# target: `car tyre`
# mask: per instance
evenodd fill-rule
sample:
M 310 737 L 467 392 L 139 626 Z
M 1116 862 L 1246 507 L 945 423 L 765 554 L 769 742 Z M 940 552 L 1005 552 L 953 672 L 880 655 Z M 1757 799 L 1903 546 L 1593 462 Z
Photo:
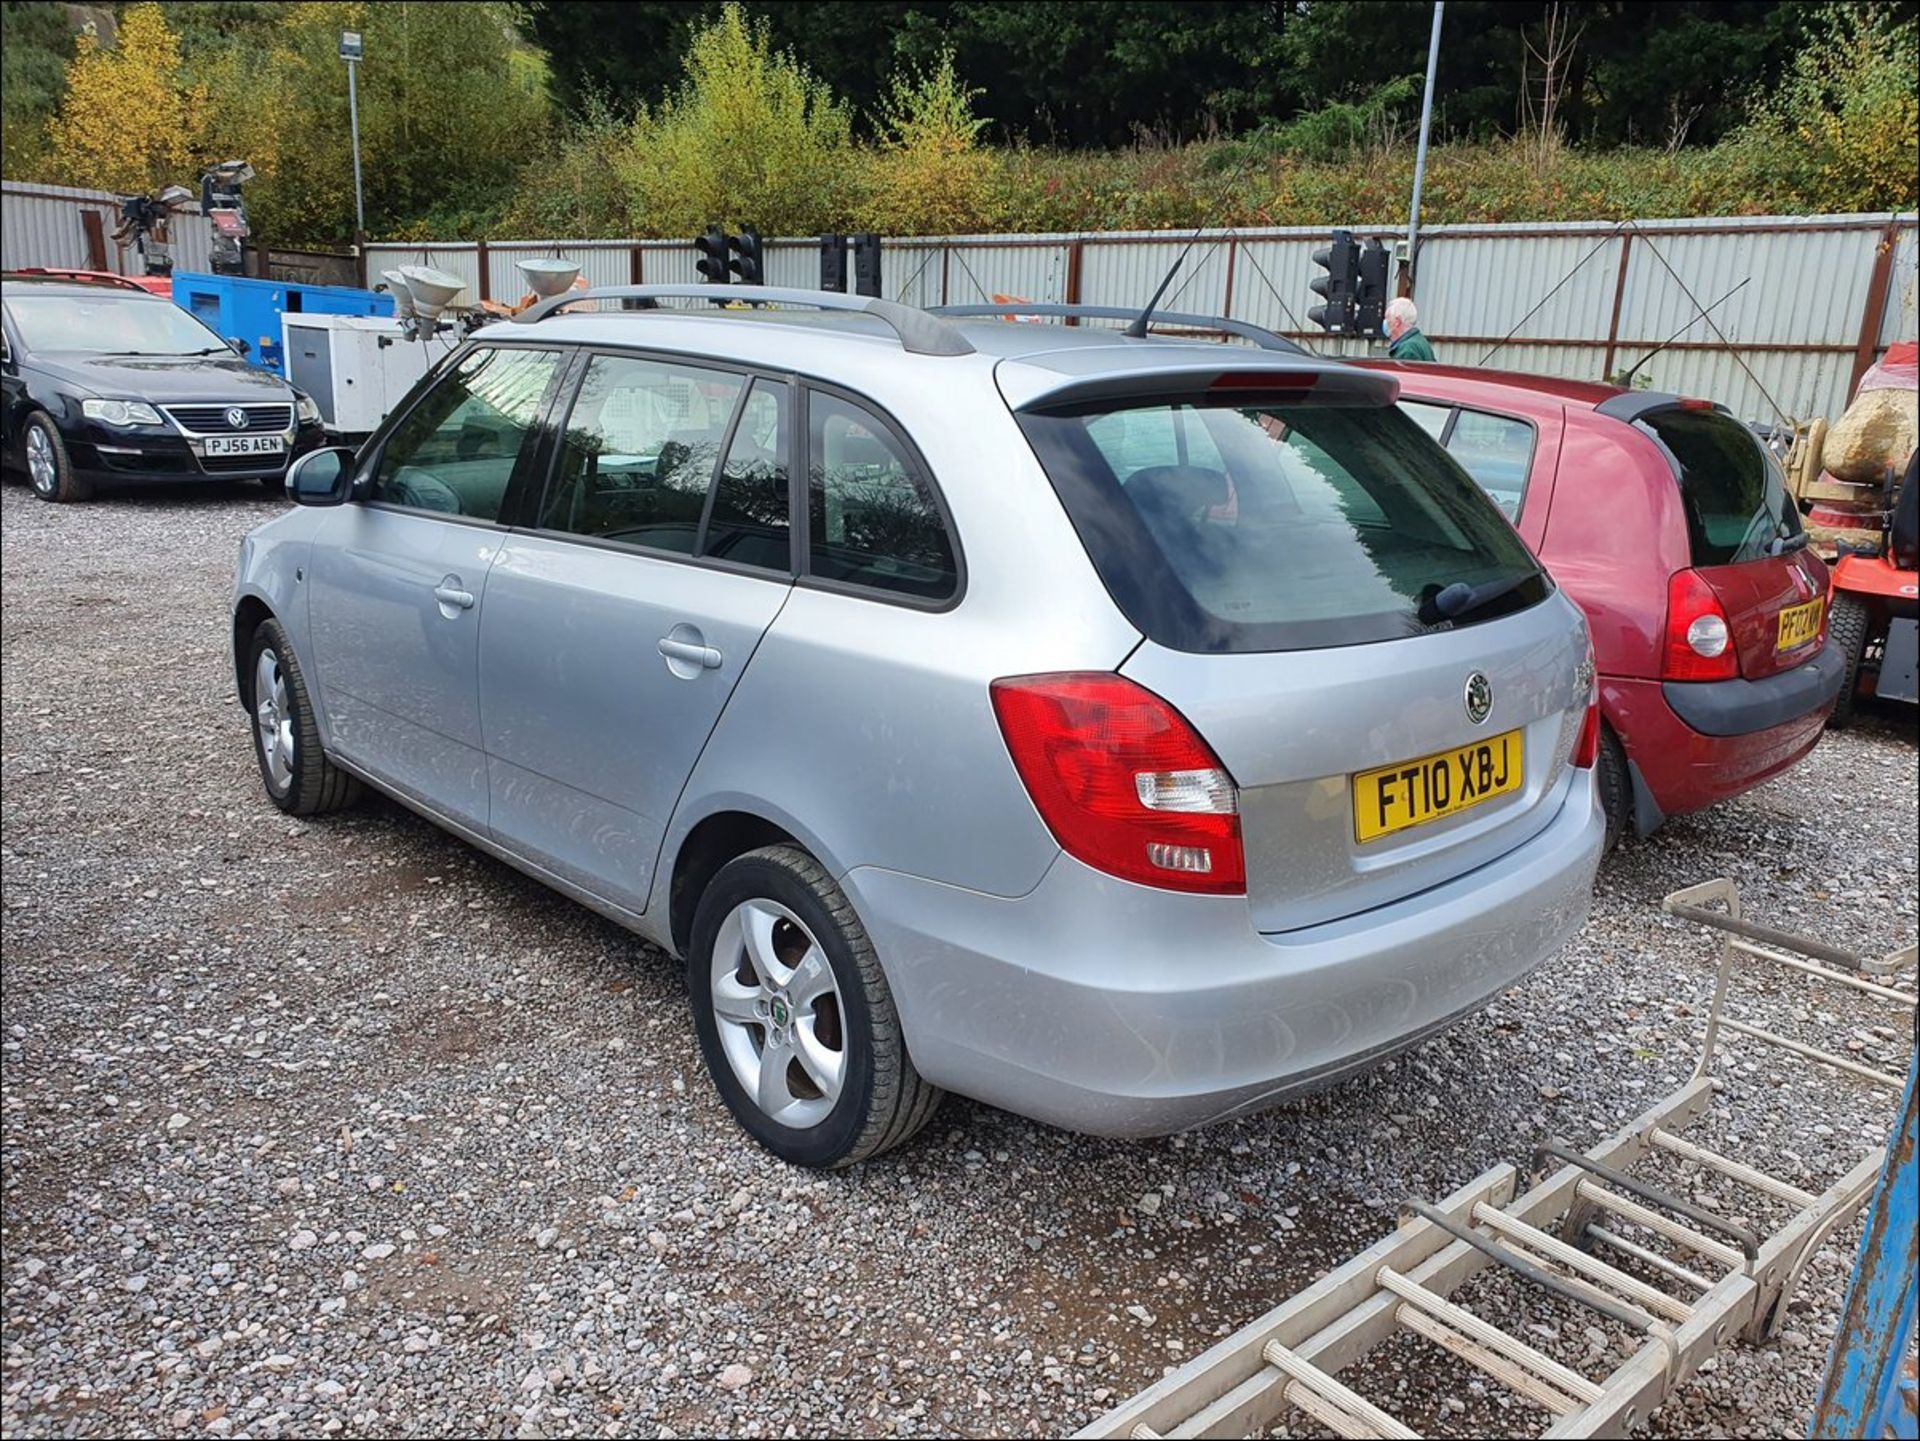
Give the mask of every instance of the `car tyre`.
M 1634 825 L 1631 779 L 1623 747 L 1611 727 L 1602 723 L 1594 777 L 1606 819 L 1606 831 L 1602 855 L 1609 854 Z
M 92 486 L 77 475 L 57 427 L 45 412 L 36 412 L 27 418 L 22 434 L 22 456 L 29 485 L 37 497 L 47 502 L 75 502 L 92 498 Z
M 1843 671 L 1840 689 L 1827 724 L 1832 729 L 1846 729 L 1855 717 L 1860 672 L 1871 623 L 1871 613 L 1863 603 L 1852 595 L 1841 595 L 1833 601 L 1829 619 L 1829 643 L 1836 647 L 1841 659 Z
M 745 854 L 723 867 L 704 890 L 696 909 L 686 965 L 697 1036 L 716 1087 L 741 1126 L 767 1149 L 792 1165 L 837 1169 L 875 1156 L 905 1142 L 929 1121 L 945 1093 L 921 1078 L 907 1052 L 894 1001 L 870 938 L 840 887 L 814 858 L 793 845 L 773 845 Z
M 360 782 L 330 762 L 320 741 L 309 692 L 298 660 L 282 624 L 270 617 L 256 628 L 249 648 L 246 674 L 255 753 L 266 792 L 275 805 L 290 815 L 310 816 L 344 808 L 360 798 Z

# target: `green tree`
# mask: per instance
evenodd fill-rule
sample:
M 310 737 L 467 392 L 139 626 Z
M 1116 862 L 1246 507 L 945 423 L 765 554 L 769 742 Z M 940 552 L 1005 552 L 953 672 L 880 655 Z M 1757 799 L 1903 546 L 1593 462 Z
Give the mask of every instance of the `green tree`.
M 765 26 L 751 23 L 740 6 L 728 4 L 711 25 L 695 33 L 687 53 L 683 85 L 655 107 L 639 111 L 621 168 L 634 224 L 645 234 L 693 234 L 706 223 L 753 224 L 769 234 L 792 234 L 827 228 L 843 219 L 850 189 L 851 125 L 849 110 L 789 54 L 774 48 Z
M 1920 167 L 1920 100 L 1915 97 L 1915 77 L 1920 68 L 1920 35 L 1912 23 L 1901 24 L 1888 8 L 1855 2 L 1833 5 L 1813 23 L 1811 35 L 1780 87 L 1755 107 L 1751 121 L 1731 150 L 1744 161 L 1755 193 L 1773 192 L 1787 207 L 1855 211 L 1911 209 Z
M 0 32 L 4 32 L 4 46 L 0 46 L 0 164 L 7 178 L 54 181 L 59 178 L 51 169 L 47 122 L 55 114 L 65 93 L 67 63 L 74 50 L 75 28 L 65 5 L 7 0 L 0 7 Z
M 347 76 L 336 47 L 341 30 L 356 29 L 364 36 L 366 58 L 359 66 L 360 133 L 368 230 L 397 235 L 424 227 L 469 235 L 483 229 L 510 201 L 514 176 L 522 165 L 545 154 L 551 117 L 545 60 L 519 37 L 510 8 L 492 3 L 445 5 L 408 1 L 308 0 L 274 8 L 275 22 L 266 36 L 220 44 L 216 31 L 194 57 L 208 68 L 208 148 L 248 158 L 262 177 L 248 194 L 256 228 L 271 239 L 326 240 L 348 236 L 354 221 Z
M 132 4 L 121 19 L 114 45 L 105 47 L 91 31 L 81 32 L 66 72 L 66 89 L 56 114 L 47 123 L 52 166 L 68 184 L 126 191 L 151 191 L 175 180 L 194 155 L 197 121 L 203 98 L 183 88 L 180 45 L 157 3 Z
M 960 80 L 950 51 L 931 68 L 902 67 L 893 78 L 876 120 L 881 139 L 869 162 L 862 226 L 898 234 L 964 234 L 988 227 L 998 157 L 978 142 L 988 122 L 974 114 L 973 102 L 980 92 Z

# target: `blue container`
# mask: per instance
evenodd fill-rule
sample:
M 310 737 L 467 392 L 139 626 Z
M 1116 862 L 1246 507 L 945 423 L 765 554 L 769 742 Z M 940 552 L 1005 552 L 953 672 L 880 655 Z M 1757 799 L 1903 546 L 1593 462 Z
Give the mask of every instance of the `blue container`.
M 225 275 L 177 271 L 171 276 L 173 300 L 226 338 L 245 340 L 250 348 L 247 357 L 252 364 L 285 377 L 281 316 L 287 312 L 369 316 L 392 316 L 392 295 L 354 288 Z

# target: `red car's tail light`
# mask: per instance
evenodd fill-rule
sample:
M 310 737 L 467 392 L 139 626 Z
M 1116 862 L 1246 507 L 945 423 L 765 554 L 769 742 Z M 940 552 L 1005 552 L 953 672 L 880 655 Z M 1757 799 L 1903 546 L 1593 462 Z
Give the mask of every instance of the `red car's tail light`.
M 1591 768 L 1596 764 L 1598 756 L 1600 728 L 1600 715 L 1597 699 L 1589 703 L 1582 727 L 1570 757 L 1571 765 L 1577 768 Z
M 1211 894 L 1245 893 L 1245 860 L 1233 781 L 1206 743 L 1170 704 L 1133 682 L 1108 672 L 1022 676 L 993 682 L 991 700 L 1012 760 L 1038 812 L 1064 850 L 1088 865 L 1126 880 L 1163 889 Z
M 1726 613 L 1714 591 L 1697 571 L 1683 568 L 1670 577 L 1662 673 L 1663 679 L 1673 681 L 1699 681 L 1728 679 L 1738 676 L 1738 664 Z

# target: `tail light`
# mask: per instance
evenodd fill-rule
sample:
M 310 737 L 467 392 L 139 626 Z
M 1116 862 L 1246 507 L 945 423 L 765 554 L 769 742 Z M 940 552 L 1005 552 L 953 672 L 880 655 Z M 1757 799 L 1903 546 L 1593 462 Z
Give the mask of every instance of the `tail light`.
M 1599 750 L 1600 720 L 1599 706 L 1596 699 L 1591 700 L 1586 712 L 1582 727 L 1570 757 L 1571 765 L 1577 768 L 1591 768 L 1596 764 Z
M 1015 767 L 1042 818 L 1064 850 L 1094 868 L 1126 880 L 1163 889 L 1210 894 L 1244 894 L 1245 864 L 1234 783 L 1210 748 L 1172 706 L 1143 687 L 1112 673 L 1066 673 L 998 679 L 990 687 L 994 710 Z
M 1697 571 L 1683 568 L 1670 577 L 1662 678 L 1674 681 L 1699 681 L 1729 679 L 1738 676 L 1738 665 L 1727 615 L 1714 591 Z

